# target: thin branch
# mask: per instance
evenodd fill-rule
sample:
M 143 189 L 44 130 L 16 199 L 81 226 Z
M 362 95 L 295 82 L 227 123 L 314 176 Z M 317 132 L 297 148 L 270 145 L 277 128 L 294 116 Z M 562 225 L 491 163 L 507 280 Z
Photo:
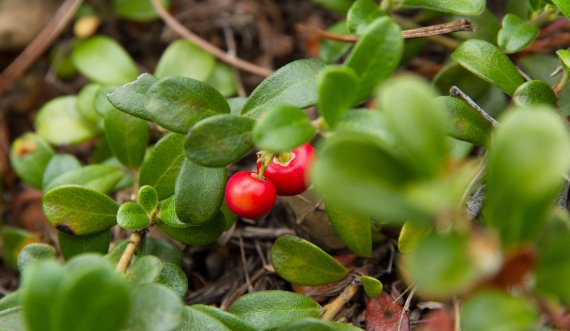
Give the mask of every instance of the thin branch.
M 220 60 L 239 69 L 246 71 L 259 76 L 265 77 L 271 75 L 273 71 L 269 69 L 265 68 L 231 55 L 193 33 L 178 21 L 165 9 L 160 0 L 151 0 L 153 7 L 166 24 L 179 35 L 191 41 L 205 51 L 211 54 Z
M 402 309 L 402 312 L 400 316 L 398 326 L 397 331 L 401 331 L 402 325 L 406 312 L 408 312 L 410 307 L 411 301 L 413 298 L 417 289 L 418 288 L 414 286 L 411 290 L 410 293 L 406 299 L 406 300 Z
M 4 70 L 0 76 L 0 96 L 21 76 L 28 70 L 31 66 L 49 47 L 62 32 L 74 16 L 76 12 L 83 0 L 66 0 L 59 8 L 54 16 L 17 58 Z
M 458 97 L 462 99 L 464 101 L 472 108 L 476 111 L 488 122 L 494 127 L 498 127 L 498 122 L 490 115 L 484 110 L 472 99 L 469 96 L 456 86 L 452 86 L 450 89 L 450 95 L 454 97 Z
M 335 316 L 339 313 L 343 306 L 350 301 L 353 296 L 358 292 L 359 286 L 353 283 L 351 283 L 331 302 L 324 307 L 324 311 L 321 317 L 322 320 L 333 320 Z
M 143 232 L 136 231 L 132 233 L 130 237 L 127 245 L 117 265 L 116 270 L 121 273 L 125 272 L 133 258 L 135 252 L 138 245 L 142 239 Z

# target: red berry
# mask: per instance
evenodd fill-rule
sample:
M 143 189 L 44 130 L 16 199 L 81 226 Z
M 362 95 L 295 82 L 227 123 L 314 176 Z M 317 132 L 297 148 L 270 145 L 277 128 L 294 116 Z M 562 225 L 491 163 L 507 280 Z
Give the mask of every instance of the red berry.
M 233 212 L 243 217 L 254 219 L 258 218 L 268 213 L 274 206 L 276 199 L 276 191 L 273 183 L 268 180 L 259 179 L 257 174 L 249 171 L 240 171 L 232 176 L 229 180 L 226 187 L 225 196 L 229 209 Z
M 308 186 L 308 170 L 314 157 L 314 149 L 310 144 L 306 144 L 293 150 L 293 151 L 289 153 L 289 160 L 283 160 L 286 162 L 280 162 L 279 157 L 275 157 L 268 167 L 266 169 L 263 175 L 271 181 L 274 185 L 278 194 L 282 196 L 291 196 L 299 194 L 305 191 Z M 257 166 L 258 172 L 262 164 L 258 162 Z

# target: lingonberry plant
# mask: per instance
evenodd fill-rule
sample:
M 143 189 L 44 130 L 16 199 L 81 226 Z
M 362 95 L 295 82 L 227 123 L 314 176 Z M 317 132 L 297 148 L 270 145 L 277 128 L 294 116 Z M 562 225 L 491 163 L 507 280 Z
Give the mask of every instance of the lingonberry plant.
M 320 4 L 347 17 L 325 31 L 300 25 L 300 31 L 321 38 L 320 58 L 291 61 L 266 77 L 247 98 L 237 97 L 233 70 L 213 57 L 210 53 L 234 66 L 263 76 L 268 71 L 220 54 L 203 44 L 178 39 L 165 50 L 154 72 L 140 73 L 133 59 L 116 41 L 100 34 L 75 43 L 70 58 L 75 69 L 90 81 L 78 94 L 52 99 L 39 110 L 33 131 L 13 141 L 10 157 L 12 167 L 25 183 L 43 192 L 43 212 L 58 234 L 58 249 L 42 243 L 18 230 L 4 230 L 4 251 L 14 252 L 11 262 L 23 273 L 20 288 L 0 300 L 0 330 L 359 330 L 361 326 L 369 330 L 540 330 L 569 328 L 570 222 L 567 205 L 570 140 L 566 118 L 570 111 L 570 52 L 547 37 L 569 21 L 570 2 L 563 0 L 510 0 L 501 23 L 482 0 L 314 0 Z M 216 308 L 207 302 L 184 304 L 190 282 L 208 282 L 183 272 L 181 246 L 223 245 L 236 226 L 236 214 L 247 221 L 271 214 L 276 204 L 288 204 L 298 194 L 317 196 L 309 212 L 325 210 L 318 222 L 331 226 L 340 245 L 320 248 L 310 241 L 326 234 L 283 235 L 274 241 L 266 269 L 291 284 L 296 293 L 282 290 L 252 291 Z M 118 16 L 132 20 L 172 19 L 158 0 L 151 0 L 157 11 L 133 1 L 113 1 Z M 79 158 L 61 147 L 90 141 L 96 145 L 90 155 Z M 353 306 L 362 319 L 338 314 L 352 300 L 359 300 L 364 306 Z M 418 56 L 424 49 L 447 57 L 443 65 Z M 409 314 L 413 300 L 432 302 L 417 307 L 417 317 Z M 417 66 L 432 82 L 405 71 Z M 391 294 L 408 295 L 403 306 Z M 333 250 L 353 256 L 330 256 Z M 256 173 L 251 157 L 258 152 Z M 130 232 L 127 240 L 116 240 L 126 232 Z M 255 279 L 246 278 L 250 290 Z

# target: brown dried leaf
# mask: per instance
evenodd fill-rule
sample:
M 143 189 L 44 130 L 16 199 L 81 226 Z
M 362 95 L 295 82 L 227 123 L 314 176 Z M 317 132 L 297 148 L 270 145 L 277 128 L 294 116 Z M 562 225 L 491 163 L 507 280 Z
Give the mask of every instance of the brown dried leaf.
M 430 312 L 422 319 L 422 323 L 418 331 L 454 331 L 454 321 L 451 313 L 446 309 L 439 309 Z

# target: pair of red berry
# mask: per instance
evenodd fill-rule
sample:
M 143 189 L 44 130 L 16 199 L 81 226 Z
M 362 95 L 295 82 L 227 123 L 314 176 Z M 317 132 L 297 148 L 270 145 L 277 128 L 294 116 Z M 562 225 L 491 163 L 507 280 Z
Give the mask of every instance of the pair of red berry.
M 246 171 L 241 171 L 233 175 L 229 180 L 226 187 L 225 195 L 228 206 L 233 212 L 241 216 L 254 219 L 262 216 L 269 212 L 273 207 L 275 203 L 277 194 L 283 196 L 291 196 L 299 194 L 305 191 L 308 185 L 307 174 L 310 165 L 314 155 L 314 151 L 311 145 L 307 144 L 293 150 L 291 153 L 283 153 L 279 156 L 273 157 L 269 164 L 261 175 L 256 172 Z M 258 173 L 263 165 L 262 162 L 257 162 Z

